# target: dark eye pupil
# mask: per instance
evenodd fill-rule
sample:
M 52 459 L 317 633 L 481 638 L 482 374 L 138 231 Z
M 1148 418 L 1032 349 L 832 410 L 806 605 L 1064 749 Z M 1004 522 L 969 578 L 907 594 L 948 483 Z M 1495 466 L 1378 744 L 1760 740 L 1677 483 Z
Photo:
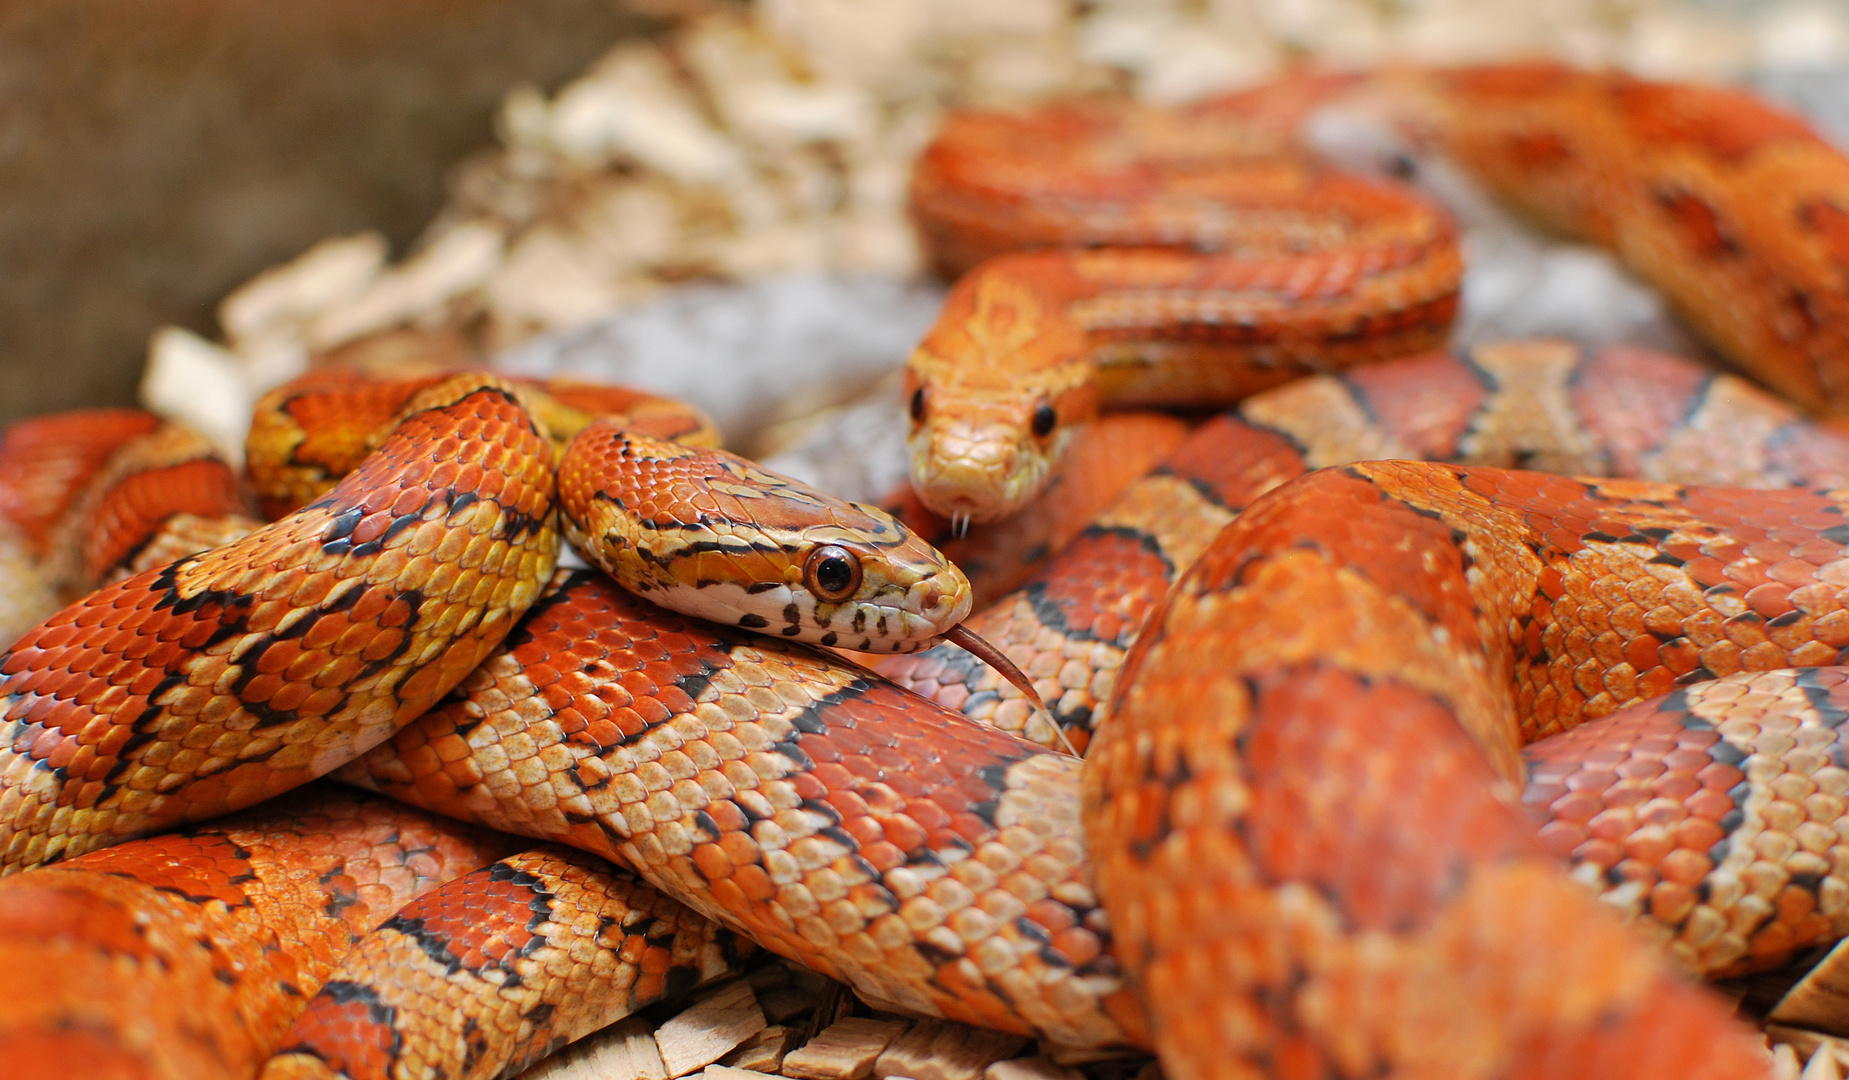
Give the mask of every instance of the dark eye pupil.
M 1037 436 L 1044 437 L 1052 432 L 1057 422 L 1057 413 L 1051 405 L 1042 403 L 1036 408 L 1031 419 L 1033 433 Z
M 852 569 L 846 559 L 837 556 L 823 559 L 816 568 L 816 579 L 820 587 L 825 591 L 831 593 L 843 591 L 852 583 Z
M 913 393 L 910 400 L 909 410 L 911 419 L 916 422 L 923 420 L 925 409 L 925 387 L 919 386 Z

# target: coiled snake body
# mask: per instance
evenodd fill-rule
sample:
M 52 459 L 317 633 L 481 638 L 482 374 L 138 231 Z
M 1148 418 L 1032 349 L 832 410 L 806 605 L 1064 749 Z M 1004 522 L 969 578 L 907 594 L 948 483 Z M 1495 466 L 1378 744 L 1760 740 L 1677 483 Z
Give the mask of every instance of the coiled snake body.
M 24 637 L 0 667 L 6 703 L 0 806 L 8 867 L 63 862 L 0 882 L 0 926 L 23 938 L 57 924 L 30 894 L 96 872 L 70 892 L 161 887 L 174 843 L 216 844 L 275 827 L 260 816 L 90 850 L 256 801 L 330 769 L 411 803 L 609 856 L 702 914 L 894 1005 L 1079 1044 L 1154 1043 L 1171 1075 L 1735 1076 L 1764 1069 L 1753 1039 L 1557 866 L 1576 859 L 1689 967 L 1750 970 L 1849 927 L 1836 831 L 1849 785 L 1835 733 L 1845 714 L 1841 659 L 1849 525 L 1837 494 L 1583 480 L 1465 465 L 1370 461 L 1298 475 L 1307 465 L 1401 452 L 1549 465 L 1518 423 L 1571 397 L 1575 379 L 1639 364 L 1659 380 L 1698 382 L 1660 359 L 1537 358 L 1403 361 L 1407 390 L 1389 395 L 1390 374 L 1301 384 L 1200 430 L 1216 457 L 1174 458 L 1080 542 L 1138 583 L 1080 626 L 1071 586 L 1045 577 L 1003 604 L 1049 655 L 1057 721 L 1091 737 L 1086 765 L 970 719 L 980 710 L 1038 736 L 1006 696 L 938 652 L 900 659 L 936 704 L 798 641 L 899 652 L 930 646 L 969 610 L 960 576 L 892 534 L 869 541 L 866 509 L 834 507 L 818 543 L 709 539 L 670 534 L 762 498 L 743 463 L 677 480 L 692 510 L 672 513 L 566 464 L 575 534 L 650 536 L 666 545 L 605 560 L 649 589 L 769 596 L 771 608 L 728 613 L 728 628 L 654 611 L 589 574 L 551 580 L 553 449 L 516 388 L 475 377 L 435 381 L 395 404 L 398 427 L 334 490 L 247 539 L 112 584 Z M 454 881 L 397 914 L 346 963 L 291 975 L 296 992 L 320 991 L 285 1035 L 271 994 L 231 1047 L 143 1032 L 97 1039 L 170 1074 L 209 1059 L 234 1076 L 278 1048 L 272 1074 L 368 1076 L 427 1066 L 491 1076 L 679 983 L 713 974 L 746 947 L 691 914 L 673 933 L 573 935 L 569 927 L 681 919 L 644 887 L 556 849 L 515 856 L 486 838 L 327 932 L 345 938 L 439 877 Z M 1201 268 L 1174 251 L 1016 259 L 1147 291 L 1136 318 L 1167 308 L 1158 285 L 1210 281 L 1264 294 L 1264 304 L 1221 304 L 1247 369 L 1275 383 L 1317 354 L 1417 352 L 1437 340 L 1455 302 L 1456 259 L 1443 218 L 1319 173 L 1254 164 L 1243 180 L 1350 209 L 1378 197 L 1397 210 L 1361 220 L 1362 256 L 1314 252 L 1334 232 L 1274 215 L 1251 260 Z M 1701 408 L 1646 411 L 1628 434 L 1584 410 L 1559 429 L 1584 438 L 1559 460 L 1649 469 L 1714 422 L 1765 465 L 1754 483 L 1837 484 L 1849 454 L 1842 441 L 1731 385 L 1703 384 Z M 1084 336 L 1038 336 L 1045 304 L 978 270 L 925 353 L 965 340 L 996 352 L 1047 340 L 1082 353 Z M 1045 445 L 1100 395 L 1043 380 L 1003 418 Z M 1319 425 L 1292 428 L 1292 409 L 1345 392 L 1384 430 L 1342 449 Z M 476 1035 L 408 990 L 419 979 L 488 1003 L 518 1036 Z M 685 460 L 680 450 L 592 425 L 577 436 L 620 462 Z M 1232 351 L 1221 341 L 1160 356 L 1144 387 L 1172 381 Z M 0 1032 L 26 1061 L 49 1062 L 70 1046 L 26 1021 Z M 528 919 L 482 924 L 488 943 L 458 949 L 483 897 L 530 905 Z M 1562 731 L 1533 752 L 1529 801 L 1552 816 L 1539 837 L 1519 806 L 1522 741 Z M 190 882 L 179 891 L 240 910 L 265 870 L 249 869 L 216 894 Z M 910 388 L 919 425 L 950 415 L 947 383 Z M 218 949 L 260 949 L 277 924 L 257 914 Z M 1265 305 L 1308 315 L 1275 339 L 1248 317 Z M 757 563 L 750 585 L 733 585 L 717 555 Z M 623 991 L 586 995 L 583 982 L 566 955 Z M 1672 196 L 1656 200 L 1677 221 L 1713 224 Z M 404 812 L 348 796 L 355 820 Z M 141 931 L 86 947 L 127 955 Z M 1205 515 L 1172 510 L 1184 490 L 1209 505 Z M 1085 332 L 1116 322 L 1096 304 Z M 1736 164 L 1779 139 L 1739 145 Z M 73 1029 L 69 1004 L 45 1021 Z

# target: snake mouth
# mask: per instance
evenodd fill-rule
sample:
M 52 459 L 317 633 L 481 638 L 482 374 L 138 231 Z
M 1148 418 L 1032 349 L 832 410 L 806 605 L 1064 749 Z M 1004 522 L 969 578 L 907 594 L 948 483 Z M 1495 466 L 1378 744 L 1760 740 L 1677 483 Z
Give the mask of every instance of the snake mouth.
M 967 578 L 952 564 L 947 564 L 945 571 L 929 573 L 909 590 L 907 604 L 918 618 L 934 627 L 959 625 L 970 613 L 973 601 Z
M 932 510 L 953 523 L 955 534 L 960 537 L 966 532 L 970 523 L 987 522 L 1003 515 L 994 511 L 994 500 L 979 499 L 963 493 L 947 495 L 939 492 L 928 495 L 921 489 L 918 497 Z
M 968 523 L 988 523 L 1014 514 L 1037 493 L 1047 472 L 1047 464 L 1028 454 L 1015 453 L 1012 447 L 1006 455 L 988 455 L 974 460 L 964 457 L 948 460 L 923 449 L 915 453 L 912 473 L 914 490 L 927 508 L 949 520 Z

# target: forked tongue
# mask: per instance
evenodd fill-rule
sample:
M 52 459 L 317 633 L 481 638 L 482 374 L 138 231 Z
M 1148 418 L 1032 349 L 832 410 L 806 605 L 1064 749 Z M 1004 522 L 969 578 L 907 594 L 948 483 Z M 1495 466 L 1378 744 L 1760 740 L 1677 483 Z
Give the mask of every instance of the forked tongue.
M 1078 756 L 1063 730 L 1023 672 L 997 648 L 976 634 L 964 624 L 958 624 L 944 634 L 944 640 L 960 647 L 988 665 L 1020 691 L 1029 703 L 1045 715 L 1069 754 Z

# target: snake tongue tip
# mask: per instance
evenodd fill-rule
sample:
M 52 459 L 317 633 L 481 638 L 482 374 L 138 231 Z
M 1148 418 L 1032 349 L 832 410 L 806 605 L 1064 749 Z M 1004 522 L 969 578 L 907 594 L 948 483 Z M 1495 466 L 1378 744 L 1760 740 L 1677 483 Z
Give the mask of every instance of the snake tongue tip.
M 1079 752 L 1068 737 L 1064 729 L 1052 715 L 1049 711 L 1043 710 L 1060 742 L 1068 755 L 1076 758 L 1081 756 Z

